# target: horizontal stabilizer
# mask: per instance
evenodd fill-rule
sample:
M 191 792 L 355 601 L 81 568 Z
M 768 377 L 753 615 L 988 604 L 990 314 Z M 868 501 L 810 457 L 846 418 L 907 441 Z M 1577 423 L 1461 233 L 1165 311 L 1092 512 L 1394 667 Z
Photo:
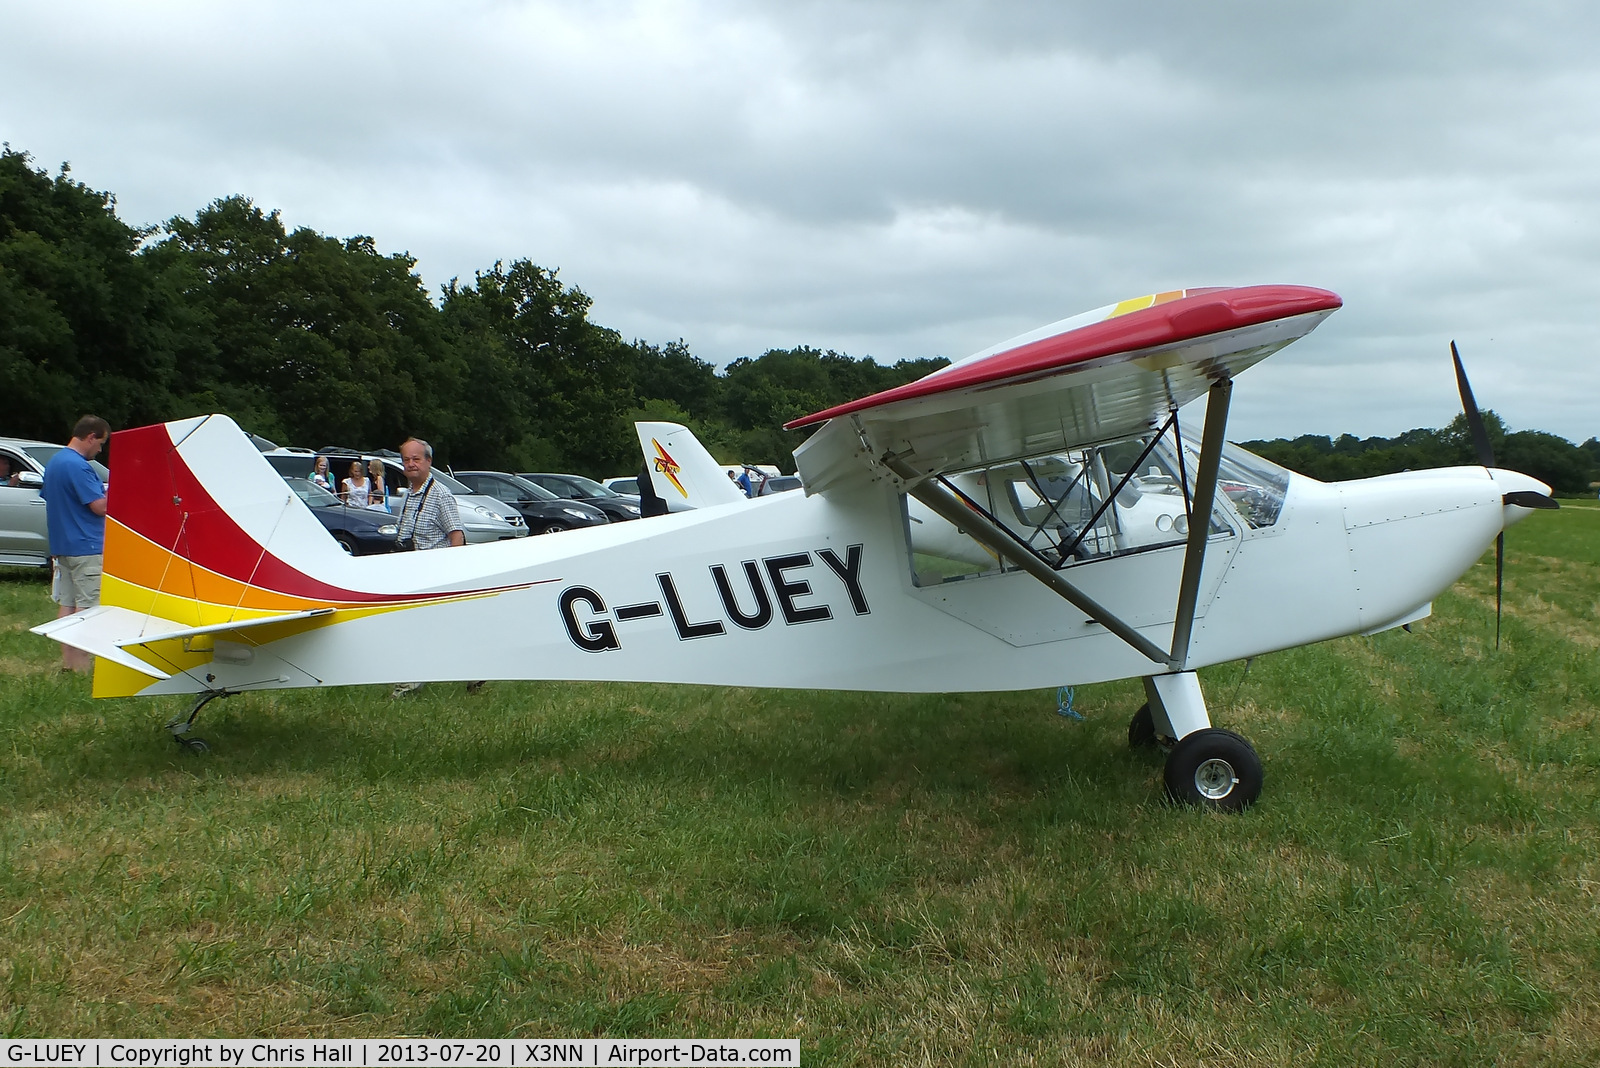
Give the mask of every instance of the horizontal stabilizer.
M 217 635 L 269 625 L 330 615 L 336 610 L 332 606 L 319 608 L 196 627 L 185 627 L 180 624 L 171 624 L 172 629 L 118 641 L 117 646 L 124 647 L 205 635 Z
M 205 635 L 222 635 L 269 625 L 330 615 L 336 609 L 325 607 L 200 626 L 188 626 L 179 622 L 111 605 L 101 605 L 33 627 L 32 632 L 158 679 L 166 679 L 170 675 L 128 652 L 128 648 Z
M 168 674 L 123 650 L 124 639 L 152 622 L 164 628 L 180 628 L 182 624 L 111 605 L 100 605 L 31 628 L 31 632 L 54 640 L 159 680 L 170 678 Z

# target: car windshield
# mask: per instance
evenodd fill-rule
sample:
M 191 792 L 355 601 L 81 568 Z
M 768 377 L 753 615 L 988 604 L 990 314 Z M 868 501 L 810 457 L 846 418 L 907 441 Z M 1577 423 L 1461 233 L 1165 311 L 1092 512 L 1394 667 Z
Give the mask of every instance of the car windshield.
M 24 450 L 42 466 L 47 465 L 50 459 L 67 446 L 50 444 L 24 446 Z M 89 463 L 103 483 L 109 479 L 109 469 L 97 460 L 90 460 Z
M 296 495 L 312 507 L 339 507 L 342 503 L 339 498 L 321 487 L 303 478 L 286 478 L 285 481 Z
M 591 479 L 577 475 L 562 475 L 561 477 L 579 488 L 585 496 L 600 498 L 607 498 L 620 497 L 620 494 Z
M 438 467 L 435 467 L 432 472 L 434 477 L 444 488 L 457 495 L 474 495 L 476 491 L 462 483 Z
M 518 475 L 510 474 L 496 476 L 510 483 L 523 498 L 529 498 L 542 501 L 549 501 L 559 499 L 557 495 L 545 488 Z

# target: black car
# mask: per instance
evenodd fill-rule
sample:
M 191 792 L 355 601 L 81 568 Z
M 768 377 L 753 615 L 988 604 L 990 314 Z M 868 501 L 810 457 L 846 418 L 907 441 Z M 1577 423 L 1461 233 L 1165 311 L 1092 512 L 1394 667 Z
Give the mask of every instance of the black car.
M 520 477 L 562 498 L 580 501 L 604 511 L 613 522 L 640 518 L 639 500 L 616 492 L 591 479 L 579 475 L 544 473 L 522 473 Z
M 453 477 L 477 493 L 495 498 L 516 508 L 524 517 L 531 534 L 540 534 L 601 525 L 610 521 L 607 512 L 588 504 L 564 499 L 517 475 L 503 472 L 469 471 L 451 471 Z
M 397 530 L 394 516 L 384 511 L 346 506 L 339 498 L 304 478 L 286 477 L 285 481 L 296 495 L 309 506 L 312 512 L 347 553 L 354 556 L 390 552 L 394 551 Z

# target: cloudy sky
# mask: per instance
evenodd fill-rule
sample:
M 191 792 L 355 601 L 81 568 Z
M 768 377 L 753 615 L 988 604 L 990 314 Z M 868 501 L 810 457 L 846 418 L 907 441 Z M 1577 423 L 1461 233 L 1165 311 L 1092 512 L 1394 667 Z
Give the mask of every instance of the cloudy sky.
M 1446 346 L 1458 340 L 1480 399 L 1516 428 L 1547 429 L 1577 441 L 1600 433 L 1600 371 L 1594 339 L 1600 292 L 1600 10 L 1579 2 L 1411 2 L 1010 3 L 734 1 L 377 3 L 265 0 L 252 4 L 0 0 L 0 138 L 116 197 L 127 222 L 154 224 L 234 192 L 326 234 L 372 234 L 384 251 L 410 251 L 431 289 L 500 260 L 529 257 L 593 296 L 595 321 L 658 344 L 680 337 L 712 363 L 803 343 L 879 359 L 966 354 L 1041 324 L 1125 297 L 1185 286 L 1293 282 L 1334 289 L 1347 304 L 1314 334 L 1240 378 L 1231 435 L 1384 434 L 1447 423 L 1458 409 Z

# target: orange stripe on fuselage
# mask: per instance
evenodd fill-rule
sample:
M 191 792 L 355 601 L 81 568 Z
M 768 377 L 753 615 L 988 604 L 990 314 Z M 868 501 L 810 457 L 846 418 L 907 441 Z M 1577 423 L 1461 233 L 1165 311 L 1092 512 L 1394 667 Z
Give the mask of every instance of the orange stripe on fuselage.
M 259 613 L 299 611 L 339 602 L 311 600 L 253 586 L 219 574 L 159 546 L 114 520 L 107 521 L 104 561 L 107 575 L 152 592 L 229 607 L 237 607 Z
M 287 624 L 290 632 L 430 604 L 442 604 L 488 596 L 561 580 L 549 579 L 486 589 L 412 595 L 388 594 L 384 600 L 316 600 L 297 597 L 230 579 L 158 546 L 111 519 L 107 525 L 103 603 L 193 626 L 203 626 L 325 607 L 338 609 L 333 616 Z

